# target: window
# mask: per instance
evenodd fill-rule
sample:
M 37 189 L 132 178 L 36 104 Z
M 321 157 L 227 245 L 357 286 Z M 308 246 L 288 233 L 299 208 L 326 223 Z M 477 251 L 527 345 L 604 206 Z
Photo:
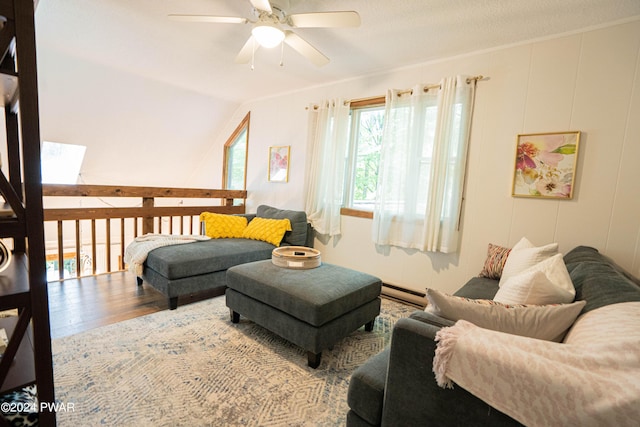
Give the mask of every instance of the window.
M 350 136 L 346 169 L 345 207 L 358 210 L 372 211 L 374 206 L 377 184 L 380 155 L 380 147 L 384 122 L 385 102 L 384 96 L 351 103 Z
M 344 206 L 357 211 L 373 211 L 377 188 L 380 157 L 380 150 L 384 125 L 385 105 L 385 97 L 379 97 L 351 103 L 350 117 L 350 138 L 348 151 L 345 196 Z M 416 156 L 419 182 L 415 187 L 428 188 L 430 184 L 430 176 L 437 110 L 435 103 L 426 107 L 424 129 L 424 143 L 419 156 Z M 453 154 L 449 162 L 452 167 L 459 161 L 455 155 L 458 151 L 459 129 L 461 125 L 462 105 L 458 102 L 454 108 L 454 120 L 452 140 L 452 150 Z M 418 197 L 414 206 L 417 214 L 422 215 L 426 208 L 426 193 Z M 444 214 L 448 216 L 454 215 L 447 203 Z M 445 197 L 449 198 L 453 197 L 449 190 Z M 408 107 L 404 113 L 411 114 Z
M 390 90 L 387 96 L 388 103 L 385 113 L 385 125 L 382 141 L 376 198 L 373 219 L 373 239 L 376 244 L 416 249 L 421 251 L 451 253 L 457 251 L 460 230 L 458 226 L 461 211 L 468 140 L 475 87 L 475 81 L 465 76 L 444 77 L 439 85 L 418 85 L 410 91 Z
M 42 182 L 53 184 L 77 184 L 78 178 L 86 149 L 86 146 L 70 144 L 66 144 L 44 141 L 42 145 L 41 154 L 41 164 Z
M 250 113 L 247 114 L 232 134 L 225 144 L 224 148 L 223 165 L 224 174 L 223 175 L 223 188 L 231 190 L 246 190 L 246 173 L 248 146 L 249 132 Z
M 347 103 L 341 100 L 325 101 L 310 113 L 310 122 L 314 128 L 312 143 L 313 151 L 306 206 L 308 216 L 319 234 L 334 236 L 340 234 L 340 214 L 372 218 L 372 235 L 374 243 L 381 246 L 394 246 L 418 249 L 422 251 L 451 253 L 457 250 L 466 158 L 476 81 L 481 77 L 458 76 L 444 77 L 438 85 L 417 85 L 409 90 L 388 90 L 386 96 Z

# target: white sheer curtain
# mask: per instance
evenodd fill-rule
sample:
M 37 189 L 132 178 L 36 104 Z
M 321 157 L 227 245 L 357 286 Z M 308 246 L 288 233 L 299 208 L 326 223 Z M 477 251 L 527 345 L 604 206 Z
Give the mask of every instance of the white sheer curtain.
M 322 102 L 318 109 L 310 108 L 310 127 L 316 130 L 311 135 L 311 159 L 305 206 L 308 219 L 319 234 L 334 236 L 340 234 L 340 209 L 343 202 L 345 159 L 349 138 L 349 121 L 350 105 L 341 99 L 335 99 Z
M 448 253 L 458 251 L 458 224 L 461 207 L 468 142 L 476 80 L 467 81 L 468 76 L 457 76 L 443 79 L 439 88 L 432 89 L 422 85 L 416 86 L 411 92 L 391 90 L 387 93 L 384 129 L 382 140 L 377 200 L 374 208 L 373 241 L 379 245 L 390 245 L 427 251 Z

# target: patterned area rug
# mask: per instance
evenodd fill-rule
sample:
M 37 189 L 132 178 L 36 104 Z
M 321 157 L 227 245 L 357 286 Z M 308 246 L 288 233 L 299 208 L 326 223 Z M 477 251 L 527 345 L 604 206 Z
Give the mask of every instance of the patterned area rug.
M 94 426 L 98 425 L 143 426 L 334 426 L 345 425 L 347 409 L 346 396 L 350 376 L 353 370 L 384 348 L 389 342 L 393 325 L 400 317 L 406 317 L 416 308 L 385 299 L 372 332 L 365 332 L 363 326 L 330 349 L 323 352 L 320 366 L 315 370 L 308 367 L 306 352 L 243 317 L 239 324 L 231 324 L 224 296 L 180 307 L 176 310 L 160 312 L 53 341 L 54 371 L 56 400 L 73 409 L 57 413 L 58 426 Z

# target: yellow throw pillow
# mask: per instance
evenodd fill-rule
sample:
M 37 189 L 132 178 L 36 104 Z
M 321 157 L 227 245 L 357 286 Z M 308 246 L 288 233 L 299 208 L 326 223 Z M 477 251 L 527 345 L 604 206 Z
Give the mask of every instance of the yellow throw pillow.
M 204 221 L 205 225 L 205 234 L 212 238 L 243 238 L 243 233 L 247 226 L 247 218 L 243 216 L 220 214 L 206 212 L 200 213 L 200 221 Z
M 286 232 L 292 230 L 289 219 L 270 219 L 257 217 L 250 221 L 243 234 L 244 238 L 263 241 L 279 246 Z

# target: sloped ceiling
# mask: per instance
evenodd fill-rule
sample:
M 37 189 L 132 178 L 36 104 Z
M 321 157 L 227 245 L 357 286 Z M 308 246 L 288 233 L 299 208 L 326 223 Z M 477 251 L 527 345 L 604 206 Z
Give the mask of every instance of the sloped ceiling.
M 626 19 L 640 14 L 640 0 L 482 0 L 478 1 L 454 0 L 290 0 L 289 13 L 341 10 L 355 10 L 361 15 L 362 27 L 345 29 L 299 29 L 295 30 L 332 60 L 328 65 L 318 68 L 289 48 L 284 48 L 284 66 L 280 67 L 280 48 L 256 52 L 255 69 L 234 63 L 234 58 L 250 34 L 251 25 L 178 22 L 166 18 L 170 13 L 223 15 L 253 18 L 253 10 L 248 0 L 40 0 L 36 14 L 38 48 L 62 52 L 85 60 L 215 97 L 224 102 L 236 103 L 302 88 L 438 59 L 578 30 Z
M 170 20 L 168 14 L 205 14 L 253 18 L 253 10 L 249 0 L 40 0 L 35 12 L 38 62 L 41 136 L 44 140 L 88 146 L 80 179 L 89 184 L 176 186 L 187 185 L 196 165 L 206 169 L 212 186 L 220 179 L 220 165 L 204 164 L 202 153 L 219 153 L 224 140 L 237 124 L 230 121 L 243 102 L 449 57 L 632 19 L 640 17 L 640 0 L 289 0 L 289 13 L 342 10 L 356 10 L 363 24 L 358 28 L 322 29 L 312 28 L 296 29 L 297 33 L 330 58 L 330 63 L 319 69 L 285 45 L 283 66 L 279 66 L 281 48 L 256 52 L 254 69 L 234 63 L 235 57 L 249 36 L 252 25 L 182 22 Z M 141 159 L 152 160 L 152 165 L 141 165 Z

